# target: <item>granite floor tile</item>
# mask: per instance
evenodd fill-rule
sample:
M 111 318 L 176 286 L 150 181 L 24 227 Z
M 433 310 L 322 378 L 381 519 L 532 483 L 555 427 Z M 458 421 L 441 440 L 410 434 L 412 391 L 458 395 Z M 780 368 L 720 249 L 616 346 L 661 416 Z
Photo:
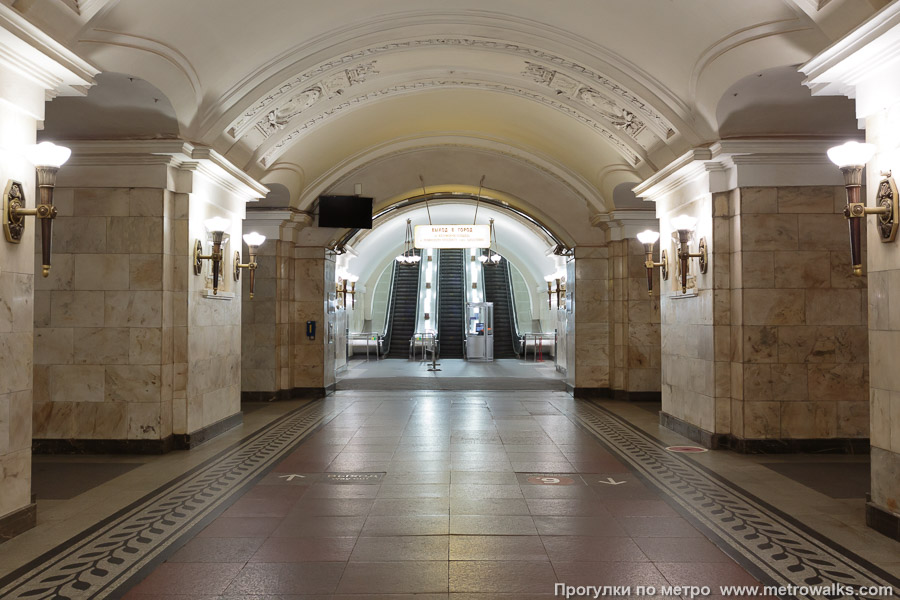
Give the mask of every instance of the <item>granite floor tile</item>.
M 538 532 L 531 516 L 469 515 L 450 515 L 450 535 L 491 535 L 536 536 Z
M 475 592 L 483 594 L 504 593 L 518 594 L 523 593 L 552 593 L 557 577 L 550 563 L 543 561 L 451 561 L 449 569 L 449 585 L 451 593 L 462 592 Z
M 543 561 L 550 560 L 540 537 L 535 536 L 528 536 L 516 535 L 512 536 L 490 535 L 451 535 L 449 539 L 449 556 L 451 561 Z
M 626 537 L 553 536 L 542 536 L 543 545 L 551 561 L 560 563 L 577 562 L 646 562 L 650 560 L 633 539 Z
M 304 562 L 300 563 L 249 563 L 239 573 L 227 588 L 225 595 L 271 595 L 294 594 L 329 594 L 335 591 L 341 579 L 346 563 L 340 562 L 327 562 L 315 563 Z
M 403 536 L 359 537 L 350 557 L 350 561 L 355 562 L 415 561 L 444 561 L 448 559 L 448 537 L 443 535 L 433 536 Z
M 237 537 L 233 538 L 213 537 L 195 537 L 169 558 L 167 562 L 176 563 L 202 562 L 207 563 L 245 563 L 252 557 L 266 540 L 262 537 Z
M 448 561 L 409 561 L 405 562 L 348 562 L 336 592 L 343 594 L 380 594 L 448 592 Z
M 249 560 L 250 562 L 271 563 L 302 562 L 343 562 L 348 560 L 354 547 L 357 538 L 352 536 L 331 538 L 327 537 L 309 538 L 300 539 L 291 537 L 279 538 L 270 538 L 264 542 Z
M 426 535 L 447 535 L 449 531 L 449 516 L 369 516 L 362 530 L 362 536 L 403 536 Z
M 242 569 L 244 563 L 192 563 L 163 563 L 131 591 L 135 594 L 179 594 L 189 590 L 193 593 L 200 595 L 207 594 L 215 595 L 224 592 L 231 582 L 238 576 Z

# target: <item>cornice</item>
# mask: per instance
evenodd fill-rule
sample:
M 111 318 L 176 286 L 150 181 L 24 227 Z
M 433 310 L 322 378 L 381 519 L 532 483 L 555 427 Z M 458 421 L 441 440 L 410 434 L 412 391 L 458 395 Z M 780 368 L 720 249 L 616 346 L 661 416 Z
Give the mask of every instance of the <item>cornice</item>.
M 182 140 L 76 140 L 59 142 L 73 149 L 72 164 L 80 166 L 128 165 L 143 164 L 167 164 L 179 169 L 189 171 L 197 171 L 225 189 L 247 200 L 254 200 L 267 196 L 268 188 L 242 171 L 213 149 Z
M 43 31 L 28 21 L 19 13 L 5 4 L 0 3 L 0 63 L 45 89 L 49 99 L 58 95 L 85 95 L 88 87 L 94 84 L 94 77 L 100 71 L 72 52 Z
M 838 88 L 852 85 L 867 78 L 873 71 L 881 68 L 888 62 L 900 58 L 900 2 L 893 2 L 871 17 L 852 31 L 801 66 L 799 70 L 807 76 L 806 84 L 811 87 L 818 93 L 830 95 L 844 94 Z

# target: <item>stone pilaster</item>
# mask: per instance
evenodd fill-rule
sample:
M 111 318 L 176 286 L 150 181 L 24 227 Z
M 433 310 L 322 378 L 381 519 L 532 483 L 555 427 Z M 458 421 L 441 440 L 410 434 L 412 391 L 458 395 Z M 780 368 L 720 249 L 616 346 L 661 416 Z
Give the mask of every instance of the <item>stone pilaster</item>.
M 871 433 L 871 499 L 867 506 L 867 524 L 885 534 L 900 541 L 900 377 L 895 356 L 900 346 L 900 320 L 897 309 L 900 298 L 900 244 L 882 242 L 875 227 L 868 227 L 868 317 L 870 384 L 869 394 Z M 883 170 L 900 175 L 900 88 L 897 84 L 896 67 L 900 52 L 900 4 L 894 3 L 800 68 L 808 77 L 806 83 L 816 95 L 846 95 L 856 100 L 857 118 L 865 120 L 867 142 L 875 144 L 877 152 L 866 168 L 867 193 L 864 201 L 871 207 Z
M 22 241 L 18 244 L 9 243 L 0 235 L 0 361 L 4 367 L 0 373 L 0 542 L 35 525 L 36 511 L 31 492 L 32 415 L 34 336 L 34 274 L 33 259 L 36 219 L 28 217 Z M 23 148 L 35 142 L 36 132 L 44 117 L 45 100 L 58 94 L 81 95 L 92 83 L 97 71 L 23 18 L 6 4 L 0 4 L 0 44 L 4 49 L 0 69 L 0 149 L 5 157 L 0 163 L 0 184 L 5 190 L 11 180 L 20 182 L 24 189 L 27 207 L 34 207 L 36 199 L 34 166 L 24 159 Z
M 722 143 L 690 153 L 638 188 L 638 194 L 656 201 L 663 243 L 674 263 L 678 252 L 671 223 L 674 216 L 689 215 L 698 219 L 690 250 L 696 252 L 700 238 L 706 238 L 710 260 L 708 271 L 701 275 L 697 259 L 690 260 L 687 295 L 682 293 L 676 263 L 661 298 L 663 423 L 708 446 L 727 445 L 742 451 L 852 451 L 865 447 L 868 434 L 865 398 L 868 381 L 864 319 L 865 283 L 849 274 L 846 225 L 839 211 L 843 201 L 840 174 L 824 157 L 830 142 L 748 141 Z
M 263 188 L 208 151 L 177 141 L 149 142 L 75 142 L 71 166 L 59 176 L 58 188 L 62 198 L 56 247 L 59 259 L 53 275 L 36 292 L 38 310 L 35 315 L 37 366 L 34 410 L 36 447 L 49 452 L 80 450 L 99 451 L 163 452 L 176 446 L 190 447 L 240 422 L 241 321 L 241 288 L 232 278 L 233 253 L 240 245 L 245 202 L 265 193 Z M 205 260 L 199 276 L 192 270 L 194 240 L 200 239 L 207 254 L 211 248 L 204 222 L 215 215 L 230 220 L 218 293 L 212 294 L 211 262 Z

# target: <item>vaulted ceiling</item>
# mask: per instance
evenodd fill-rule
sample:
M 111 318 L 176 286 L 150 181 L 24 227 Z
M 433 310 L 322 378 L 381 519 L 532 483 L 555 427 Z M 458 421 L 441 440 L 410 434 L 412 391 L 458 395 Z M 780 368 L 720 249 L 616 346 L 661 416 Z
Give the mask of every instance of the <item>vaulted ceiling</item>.
M 407 192 L 412 183 L 399 175 L 428 172 L 428 185 L 473 184 L 486 174 L 486 185 L 549 214 L 560 201 L 570 214 L 557 219 L 579 239 L 593 216 L 614 210 L 613 189 L 644 179 L 688 149 L 718 139 L 724 121 L 728 135 L 777 135 L 783 125 L 753 116 L 744 130 L 740 115 L 751 115 L 757 93 L 775 107 L 781 99 L 808 115 L 822 113 L 796 77 L 778 70 L 802 63 L 887 3 L 883 0 L 456 0 L 334 0 L 330 2 L 287 0 L 16 0 L 12 5 L 107 74 L 120 90 L 92 92 L 104 110 L 132 111 L 135 119 L 168 117 L 156 135 L 177 135 L 212 146 L 257 179 L 286 187 L 294 206 L 307 210 L 320 192 L 363 180 L 376 185 L 383 199 Z M 809 119 L 796 134 L 823 134 L 853 126 L 851 105 L 830 100 L 826 119 Z M 74 132 L 65 122 L 90 123 L 89 108 L 67 109 L 65 98 L 48 110 L 48 131 Z M 113 119 L 122 136 L 148 135 L 147 126 L 129 132 L 128 119 Z M 389 163 L 396 180 L 379 179 L 370 166 Z M 427 150 L 436 161 L 423 166 L 419 150 Z M 775 72 L 763 85 L 747 79 Z M 536 188 L 513 182 L 542 181 Z

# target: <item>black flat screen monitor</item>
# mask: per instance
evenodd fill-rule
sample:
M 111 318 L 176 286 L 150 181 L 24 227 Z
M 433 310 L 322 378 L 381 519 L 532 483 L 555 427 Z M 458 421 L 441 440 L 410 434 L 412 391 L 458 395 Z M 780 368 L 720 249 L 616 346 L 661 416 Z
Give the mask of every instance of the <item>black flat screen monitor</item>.
M 373 198 L 357 196 L 319 196 L 319 214 L 318 227 L 372 229 Z

